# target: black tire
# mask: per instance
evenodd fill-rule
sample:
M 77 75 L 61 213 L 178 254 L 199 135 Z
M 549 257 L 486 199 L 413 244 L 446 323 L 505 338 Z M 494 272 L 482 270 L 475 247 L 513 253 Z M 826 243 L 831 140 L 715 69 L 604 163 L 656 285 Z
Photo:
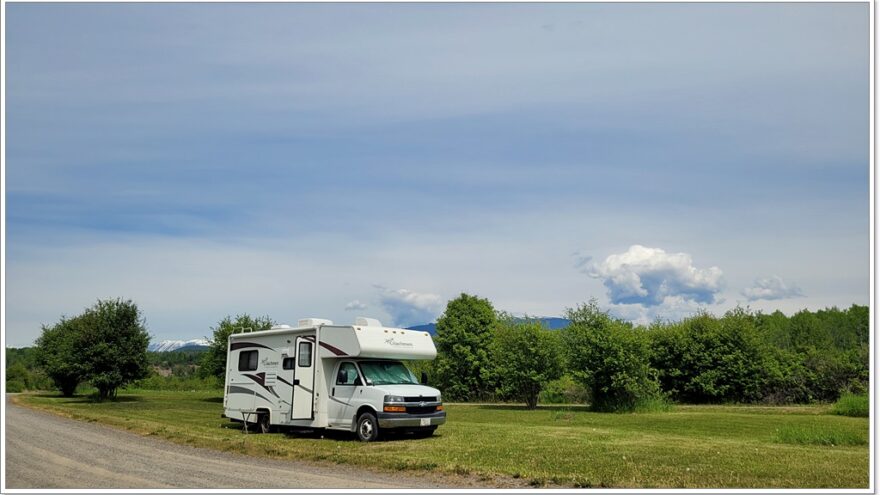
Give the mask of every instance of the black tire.
M 358 417 L 357 424 L 356 433 L 359 440 L 364 442 L 368 442 L 377 440 L 379 436 L 379 430 L 378 421 L 374 413 L 368 412 L 364 412 Z
M 433 426 L 429 427 L 421 428 L 412 432 L 415 438 L 427 438 L 432 436 L 436 430 L 438 426 Z
M 265 434 L 271 432 L 270 418 L 269 414 L 265 413 L 261 413 L 258 417 L 257 429 L 256 430 L 261 433 Z

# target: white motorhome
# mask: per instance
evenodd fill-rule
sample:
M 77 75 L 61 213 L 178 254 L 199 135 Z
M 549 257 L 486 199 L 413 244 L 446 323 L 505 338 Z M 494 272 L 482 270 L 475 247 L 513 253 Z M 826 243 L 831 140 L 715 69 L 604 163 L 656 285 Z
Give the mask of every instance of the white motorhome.
M 430 333 L 383 326 L 378 320 L 358 317 L 353 325 L 334 325 L 332 321 L 312 318 L 300 320 L 297 326 L 280 325 L 267 330 L 231 334 L 228 343 L 223 416 L 250 425 L 266 433 L 274 426 L 314 429 L 319 428 L 352 431 L 363 441 L 374 441 L 382 430 L 411 431 L 420 436 L 430 436 L 446 419 L 440 392 L 419 382 L 401 361 L 433 359 L 437 354 Z

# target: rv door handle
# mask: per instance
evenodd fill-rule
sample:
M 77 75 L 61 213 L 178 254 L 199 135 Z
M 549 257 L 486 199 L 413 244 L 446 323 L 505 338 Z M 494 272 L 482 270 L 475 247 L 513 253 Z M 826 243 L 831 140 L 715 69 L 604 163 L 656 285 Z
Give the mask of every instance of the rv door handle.
M 293 382 L 294 385 L 298 385 L 300 384 L 300 380 L 298 379 L 294 379 Z

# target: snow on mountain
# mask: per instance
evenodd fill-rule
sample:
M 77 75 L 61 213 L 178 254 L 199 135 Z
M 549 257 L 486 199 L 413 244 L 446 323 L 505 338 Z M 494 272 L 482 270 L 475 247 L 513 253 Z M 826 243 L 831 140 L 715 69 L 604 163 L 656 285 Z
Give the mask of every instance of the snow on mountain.
M 204 348 L 208 347 L 210 343 L 204 339 L 194 339 L 190 340 L 165 340 L 157 343 L 155 342 L 150 343 L 148 347 L 148 351 L 155 352 L 166 352 L 178 350 L 191 347 L 196 348 Z

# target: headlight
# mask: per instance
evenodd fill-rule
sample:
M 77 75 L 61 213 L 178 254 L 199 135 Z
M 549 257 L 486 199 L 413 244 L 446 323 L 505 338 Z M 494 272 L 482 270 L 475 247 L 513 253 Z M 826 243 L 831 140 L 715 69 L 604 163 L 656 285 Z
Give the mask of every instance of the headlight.
M 404 397 L 400 396 L 386 395 L 384 398 L 384 402 L 387 403 L 395 403 L 399 402 L 400 403 L 405 402 L 405 401 Z

